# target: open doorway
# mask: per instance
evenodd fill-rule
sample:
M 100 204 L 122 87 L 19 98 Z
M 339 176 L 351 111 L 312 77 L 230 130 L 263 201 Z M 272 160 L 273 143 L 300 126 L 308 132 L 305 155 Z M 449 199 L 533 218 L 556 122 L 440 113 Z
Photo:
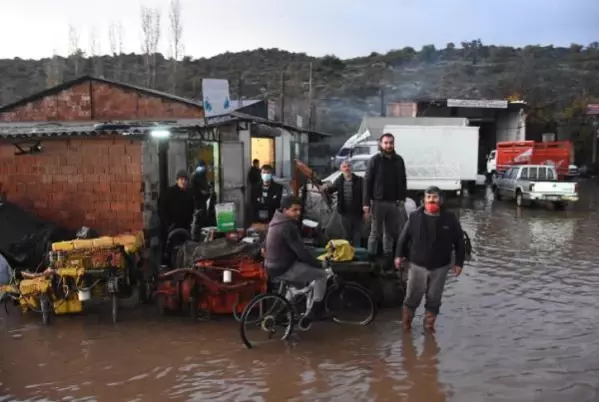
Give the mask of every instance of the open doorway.
M 206 167 L 206 176 L 215 193 L 218 197 L 220 194 L 220 163 L 219 146 L 218 142 L 199 142 L 197 143 L 193 143 L 188 146 L 188 162 L 190 169 L 192 172 L 197 166 L 200 160 L 204 160 Z
M 275 142 L 273 138 L 259 137 L 251 137 L 251 160 L 259 159 L 261 166 L 268 164 L 274 167 L 275 163 Z

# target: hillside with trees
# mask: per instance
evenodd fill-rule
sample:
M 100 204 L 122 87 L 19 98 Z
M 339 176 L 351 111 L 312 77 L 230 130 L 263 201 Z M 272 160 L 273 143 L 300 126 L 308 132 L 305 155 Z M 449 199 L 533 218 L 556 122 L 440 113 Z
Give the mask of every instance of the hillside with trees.
M 278 49 L 260 49 L 235 53 L 225 53 L 209 58 L 195 59 L 184 54 L 180 4 L 174 0 L 167 16 L 168 24 L 161 24 L 160 10 L 143 8 L 140 13 L 143 39 L 139 54 L 123 54 L 122 27 L 119 23 L 110 26 L 107 32 L 110 44 L 109 55 L 99 55 L 97 30 L 91 30 L 87 49 L 81 49 L 79 33 L 72 27 L 69 31 L 69 57 L 56 56 L 41 60 L 0 60 L 0 104 L 6 104 L 59 83 L 87 74 L 158 89 L 193 99 L 201 99 L 201 78 L 229 78 L 232 98 L 250 98 L 267 97 L 278 100 L 283 87 L 285 98 L 285 120 L 294 124 L 297 115 L 308 117 L 310 65 L 313 70 L 313 128 L 327 132 L 346 135 L 355 130 L 364 114 L 380 115 L 382 102 L 430 98 L 521 99 L 530 104 L 529 121 L 533 130 L 554 131 L 561 125 L 567 124 L 585 141 L 589 136 L 588 119 L 583 118 L 587 103 L 599 102 L 599 42 L 586 45 L 573 44 L 569 47 L 538 46 L 534 45 L 518 48 L 485 44 L 479 39 L 465 41 L 459 44 L 449 43 L 441 50 L 430 44 L 419 50 L 409 47 L 343 60 L 333 55 L 312 57 L 304 53 L 292 53 Z M 160 53 L 162 41 L 168 43 L 167 57 Z

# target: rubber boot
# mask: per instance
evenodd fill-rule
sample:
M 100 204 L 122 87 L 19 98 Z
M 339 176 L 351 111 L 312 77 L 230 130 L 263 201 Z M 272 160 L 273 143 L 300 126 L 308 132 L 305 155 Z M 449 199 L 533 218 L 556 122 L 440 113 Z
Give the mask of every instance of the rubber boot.
M 402 321 L 404 330 L 407 331 L 411 330 L 413 317 L 413 312 L 408 308 L 404 306 L 402 310 Z
M 425 315 L 424 322 L 424 326 L 425 330 L 431 333 L 435 333 L 435 324 L 436 318 L 437 316 L 433 313 L 427 311 Z

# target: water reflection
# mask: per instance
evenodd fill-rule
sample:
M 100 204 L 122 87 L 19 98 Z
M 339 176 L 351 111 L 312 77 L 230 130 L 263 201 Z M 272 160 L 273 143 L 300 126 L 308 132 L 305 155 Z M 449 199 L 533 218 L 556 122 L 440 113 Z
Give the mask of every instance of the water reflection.
M 0 308 L 0 395 L 18 395 L 7 400 L 87 400 L 110 401 L 132 400 L 149 401 L 184 400 L 211 401 L 466 401 L 581 401 L 598 401 L 599 355 L 599 267 L 597 186 L 584 190 L 581 204 L 560 212 L 535 207 L 519 209 L 509 202 L 495 202 L 491 196 L 464 202 L 460 211 L 461 223 L 469 233 L 474 247 L 473 259 L 459 279 L 449 281 L 438 321 L 438 332 L 434 338 L 422 334 L 421 313 L 416 318 L 412 336 L 401 331 L 399 311 L 383 311 L 371 329 L 359 329 L 323 324 L 300 336 L 289 346 L 280 345 L 248 351 L 239 342 L 237 325 L 228 321 L 189 323 L 185 320 L 157 318 L 151 310 L 124 312 L 123 321 L 116 326 L 100 314 L 57 318 L 51 328 L 40 328 L 36 317 L 26 318 L 13 309 L 7 318 Z

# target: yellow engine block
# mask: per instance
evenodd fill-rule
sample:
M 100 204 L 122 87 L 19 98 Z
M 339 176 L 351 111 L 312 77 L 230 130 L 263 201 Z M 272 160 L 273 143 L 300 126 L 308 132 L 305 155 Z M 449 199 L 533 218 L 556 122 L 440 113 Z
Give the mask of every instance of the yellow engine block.
M 25 311 L 32 309 L 39 309 L 40 307 L 39 297 L 49 292 L 51 285 L 50 279 L 43 277 L 37 277 L 39 278 L 25 279 L 19 283 L 19 291 L 22 295 L 19 299 L 19 303 L 22 310 Z
M 71 293 L 67 299 L 61 300 L 57 300 L 53 301 L 53 308 L 56 315 L 79 313 L 83 311 L 83 303 L 79 299 L 77 294 Z
M 141 250 L 144 244 L 144 239 L 143 232 L 139 232 L 135 234 L 125 234 L 113 237 L 102 237 L 94 239 L 75 240 L 52 243 L 52 251 L 67 251 L 99 249 L 108 249 L 120 246 L 124 246 L 127 253 L 133 254 Z

